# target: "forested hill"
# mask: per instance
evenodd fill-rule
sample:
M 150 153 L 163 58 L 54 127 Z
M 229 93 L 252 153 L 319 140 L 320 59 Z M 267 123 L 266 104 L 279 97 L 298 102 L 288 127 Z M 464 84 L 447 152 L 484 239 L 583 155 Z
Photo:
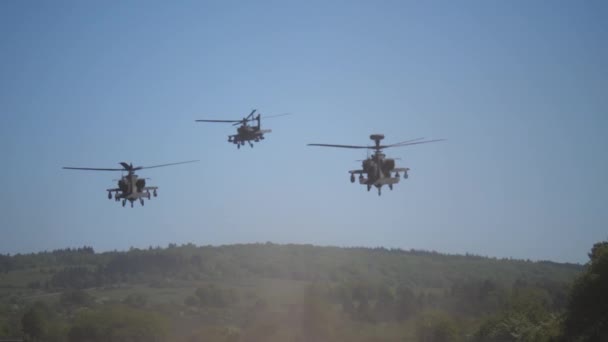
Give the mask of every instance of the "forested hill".
M 358 248 L 321 247 L 309 245 L 282 245 L 267 243 L 220 246 L 170 245 L 166 248 L 130 249 L 130 251 L 97 253 L 90 247 L 8 256 L 0 255 L 0 273 L 38 268 L 42 273 L 28 285 L 32 287 L 61 288 L 83 288 L 103 285 L 120 281 L 134 281 L 158 275 L 166 277 L 183 278 L 235 279 L 251 277 L 257 277 L 302 280 L 326 280 L 334 282 L 351 281 L 367 281 L 419 288 L 449 288 L 456 284 L 478 280 L 490 280 L 508 288 L 518 280 L 532 283 L 547 282 L 568 283 L 584 268 L 580 265 L 551 262 L 492 258 L 470 255 L 452 255 L 426 251 L 377 248 Z M 0 286 L 11 286 L 0 282 Z
M 561 324 L 577 279 L 594 270 L 588 266 L 540 261 L 500 259 L 469 255 L 448 255 L 435 252 L 378 248 L 346 248 L 264 243 L 222 246 L 171 245 L 164 247 L 97 253 L 90 247 L 26 254 L 0 255 L 0 338 L 48 341 L 238 341 L 411 341 L 551 341 L 565 332 L 578 337 L 577 323 Z

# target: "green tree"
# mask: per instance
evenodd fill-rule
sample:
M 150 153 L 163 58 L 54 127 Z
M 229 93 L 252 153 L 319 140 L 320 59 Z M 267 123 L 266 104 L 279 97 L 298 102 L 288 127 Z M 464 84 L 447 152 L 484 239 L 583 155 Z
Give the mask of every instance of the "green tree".
M 68 340 L 71 342 L 79 342 L 83 341 L 92 342 L 138 342 L 142 341 L 158 342 L 166 340 L 168 329 L 168 323 L 166 319 L 158 314 L 121 305 L 107 307 L 94 311 L 84 312 L 76 319 L 68 334 Z
M 450 316 L 443 312 L 435 311 L 429 312 L 422 313 L 416 322 L 416 334 L 418 342 L 446 342 L 459 341 L 460 339 L 458 326 Z
M 92 306 L 94 302 L 94 298 L 84 290 L 70 290 L 62 293 L 60 297 L 60 304 L 64 307 L 69 309 L 88 306 Z
M 546 290 L 527 285 L 525 286 L 518 286 L 513 292 L 509 299 L 505 310 L 485 320 L 481 325 L 475 335 L 476 341 L 494 341 L 498 342 L 507 341 L 554 341 L 559 335 L 559 321 L 556 315 L 550 313 L 549 309 L 552 305 L 550 296 Z
M 596 243 L 589 254 L 590 259 L 583 274 L 575 281 L 570 296 L 564 321 L 564 339 L 568 341 L 608 341 L 608 241 Z
M 396 314 L 398 319 L 407 319 L 411 316 L 417 311 L 417 307 L 416 298 L 414 292 L 410 288 L 406 287 L 400 287 L 397 292 L 396 310 Z
M 21 322 L 21 327 L 26 341 L 43 341 L 49 325 L 48 323 L 50 314 L 50 311 L 47 305 L 41 302 L 37 302 L 22 315 Z

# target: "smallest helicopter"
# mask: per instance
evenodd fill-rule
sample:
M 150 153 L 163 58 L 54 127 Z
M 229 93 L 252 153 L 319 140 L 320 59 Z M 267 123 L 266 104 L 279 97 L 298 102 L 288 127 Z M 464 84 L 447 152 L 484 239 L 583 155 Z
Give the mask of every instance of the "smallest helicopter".
M 146 186 L 146 178 L 139 178 L 135 173 L 135 171 L 147 169 L 196 162 L 199 160 L 193 160 L 189 161 L 157 165 L 142 167 L 143 166 L 134 167 L 132 163 L 121 162 L 120 164 L 123 168 L 92 168 L 70 167 L 63 167 L 63 169 L 93 171 L 116 171 L 127 172 L 127 175 L 123 175 L 117 182 L 118 187 L 107 189 L 108 195 L 108 199 L 112 199 L 114 193 L 114 198 L 117 202 L 121 200 L 123 208 L 129 200 L 131 207 L 133 207 L 133 203 L 138 200 L 143 207 L 144 205 L 144 199 L 151 200 L 151 194 L 155 197 L 157 197 L 158 186 Z
M 272 132 L 270 129 L 261 129 L 261 115 L 258 113 L 255 117 L 254 114 L 258 111 L 254 108 L 249 115 L 239 120 L 207 120 L 209 119 L 194 120 L 198 122 L 227 123 L 231 123 L 235 126 L 240 125 L 237 129 L 237 133 L 233 135 L 228 135 L 228 142 L 236 144 L 238 149 L 239 148 L 247 143 L 253 148 L 253 142 L 258 142 L 265 139 L 264 134 Z M 279 115 L 266 116 L 263 118 L 269 118 L 278 117 L 291 114 L 289 113 L 279 114 Z M 253 121 L 257 121 L 255 125 L 250 125 L 248 124 Z

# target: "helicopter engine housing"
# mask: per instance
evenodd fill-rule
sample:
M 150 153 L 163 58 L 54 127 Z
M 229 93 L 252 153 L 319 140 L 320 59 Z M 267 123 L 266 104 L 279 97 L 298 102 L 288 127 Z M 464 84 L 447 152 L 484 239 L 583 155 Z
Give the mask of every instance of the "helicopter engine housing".
M 373 160 L 367 159 L 368 160 L 364 160 L 362 164 L 363 169 L 367 171 L 371 169 L 375 168 L 376 164 Z
M 138 192 L 140 192 L 144 189 L 146 184 L 145 179 L 139 179 L 136 181 L 136 185 Z
M 128 186 L 126 182 L 122 179 L 118 181 L 118 188 L 123 192 L 127 192 L 128 190 Z
M 395 167 L 395 160 L 393 159 L 385 159 L 383 162 L 383 168 L 385 171 L 389 171 L 394 169 Z

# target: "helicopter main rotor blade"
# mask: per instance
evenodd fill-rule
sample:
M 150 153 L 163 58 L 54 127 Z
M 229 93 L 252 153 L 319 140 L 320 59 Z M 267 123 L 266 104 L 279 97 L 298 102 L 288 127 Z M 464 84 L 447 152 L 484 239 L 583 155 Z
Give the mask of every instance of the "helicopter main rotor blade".
M 439 139 L 420 141 L 420 140 L 425 138 L 417 138 L 415 139 L 409 140 L 393 144 L 388 145 L 368 146 L 347 145 L 325 144 L 308 144 L 308 146 L 332 147 L 340 148 L 363 149 L 373 149 L 371 150 L 379 149 L 383 149 L 391 147 L 400 147 L 433 142 L 443 141 L 446 139 Z
M 349 145 L 345 145 L 325 144 L 307 144 L 307 146 L 312 146 L 329 147 L 342 148 L 361 149 L 372 149 L 376 147 L 370 146 L 363 146 Z
M 435 139 L 433 140 L 419 141 L 409 142 L 405 142 L 388 145 L 383 146 L 380 148 L 396 147 L 400 147 L 414 145 L 428 143 L 443 141 L 446 139 Z
M 292 115 L 292 113 L 284 113 L 280 114 L 267 116 L 261 116 L 262 119 L 274 118 L 283 116 Z
M 118 169 L 108 168 L 91 168 L 73 167 L 63 167 L 63 169 L 78 170 L 100 171 L 127 171 L 123 168 Z
M 187 161 L 172 163 L 158 165 L 148 166 L 141 166 L 133 168 L 133 170 L 137 170 L 155 168 L 169 166 L 182 164 L 198 162 L 200 160 L 190 160 L 192 161 Z
M 398 142 L 390 145 L 398 145 L 412 142 L 419 141 L 424 139 L 426 138 L 422 137 L 420 138 L 412 139 L 400 142 Z
M 253 121 L 253 119 L 249 119 L 245 118 L 244 119 L 236 122 L 231 125 L 236 126 L 245 124 L 250 121 Z
M 238 122 L 236 123 L 243 121 L 241 120 L 212 120 L 202 119 L 200 120 L 195 120 L 195 122 L 207 122 L 224 123 L 233 123 Z

